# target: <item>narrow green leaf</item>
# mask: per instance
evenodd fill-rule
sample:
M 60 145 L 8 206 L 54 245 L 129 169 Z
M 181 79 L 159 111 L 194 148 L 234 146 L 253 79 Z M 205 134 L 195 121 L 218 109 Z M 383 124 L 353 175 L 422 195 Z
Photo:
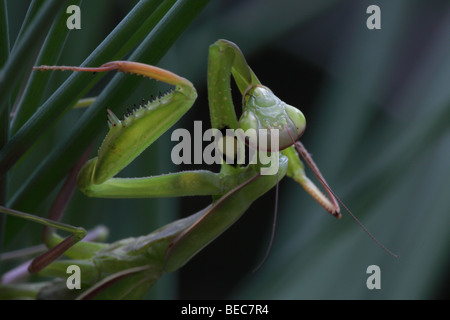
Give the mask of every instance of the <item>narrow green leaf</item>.
M 30 77 L 29 81 L 19 102 L 13 111 L 14 116 L 11 122 L 11 135 L 14 135 L 18 130 L 32 115 L 37 109 L 41 101 L 45 91 L 45 88 L 51 75 L 51 72 L 33 72 Z M 54 22 L 41 49 L 40 53 L 36 61 L 36 65 L 44 65 L 42 64 L 52 65 L 56 64 L 69 34 L 69 30 L 66 26 L 67 15 L 61 13 L 58 19 Z M 76 1 L 71 1 L 69 4 L 80 5 L 81 0 Z
M 29 5 L 25 16 L 19 31 L 15 40 L 14 41 L 13 47 L 11 51 L 15 51 L 15 46 L 19 44 L 20 40 L 27 29 L 32 22 L 34 18 L 41 8 L 45 2 L 45 1 L 32 0 Z
M 63 6 L 67 2 L 58 0 L 49 0 L 43 5 L 22 37 L 11 53 L 11 57 L 0 72 L 0 101 L 0 114 L 6 108 L 8 99 L 4 98 L 9 96 L 11 91 L 18 82 L 23 71 L 30 67 L 32 55 L 30 55 L 30 52 L 34 52 L 37 44 L 38 45 L 46 34 L 48 29 L 52 23 L 52 19 Z

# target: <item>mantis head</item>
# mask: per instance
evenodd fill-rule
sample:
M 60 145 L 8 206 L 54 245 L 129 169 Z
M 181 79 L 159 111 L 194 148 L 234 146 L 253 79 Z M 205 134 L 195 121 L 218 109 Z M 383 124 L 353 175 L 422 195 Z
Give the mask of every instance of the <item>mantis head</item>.
M 280 99 L 268 88 L 262 85 L 257 84 L 249 87 L 243 94 L 243 112 L 238 125 L 245 131 L 252 128 L 256 132 L 264 128 L 267 135 L 267 141 L 270 141 L 274 129 L 278 129 L 278 150 L 271 150 L 271 143 L 267 143 L 267 151 L 277 151 L 282 150 L 292 145 L 304 132 L 306 125 L 306 121 L 302 112 L 296 108 L 287 104 Z

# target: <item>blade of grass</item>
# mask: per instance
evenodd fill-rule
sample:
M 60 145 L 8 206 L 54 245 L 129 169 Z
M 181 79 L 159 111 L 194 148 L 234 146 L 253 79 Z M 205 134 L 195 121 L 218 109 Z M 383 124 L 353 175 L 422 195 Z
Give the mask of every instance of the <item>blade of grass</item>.
M 23 94 L 20 98 L 19 102 L 13 110 L 14 116 L 11 122 L 10 134 L 14 135 L 32 115 L 37 109 L 43 97 L 51 73 L 39 72 L 34 72 L 31 75 Z M 53 24 L 46 38 L 36 62 L 37 65 L 46 64 L 52 65 L 56 63 L 64 47 L 64 44 L 69 34 L 69 30 L 66 26 L 67 15 L 61 14 L 57 20 Z M 81 0 L 73 1 L 69 4 L 80 5 Z
M 44 1 L 42 1 L 32 0 L 28 8 L 25 16 L 19 31 L 14 41 L 13 47 L 11 51 L 14 51 L 15 49 L 14 47 L 19 43 L 19 39 L 21 39 L 23 35 L 44 3 Z
M 30 67 L 31 62 L 30 60 L 32 56 L 29 52 L 34 52 L 36 47 L 42 40 L 46 34 L 52 22 L 53 18 L 59 10 L 61 10 L 66 1 L 52 0 L 48 0 L 43 6 L 36 15 L 30 25 L 26 30 L 23 36 L 16 45 L 11 53 L 11 57 L 0 72 L 0 98 L 0 113 L 4 112 L 8 102 L 4 97 L 9 97 L 11 91 L 18 82 L 23 71 Z

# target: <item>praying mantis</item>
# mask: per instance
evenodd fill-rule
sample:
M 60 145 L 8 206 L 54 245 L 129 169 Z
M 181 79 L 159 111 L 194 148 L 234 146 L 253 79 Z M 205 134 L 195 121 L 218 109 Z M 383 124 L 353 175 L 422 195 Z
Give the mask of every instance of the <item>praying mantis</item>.
M 220 132 L 230 129 L 254 130 L 267 133 L 265 137 L 275 143 L 276 147 L 260 147 L 261 135 L 252 147 L 258 153 L 266 152 L 273 156 L 277 164 L 276 174 L 261 174 L 267 166 L 259 161 L 248 164 L 232 164 L 222 161 L 221 170 L 217 173 L 205 170 L 188 171 L 141 178 L 114 178 L 117 174 L 180 119 L 192 106 L 197 97 L 196 90 L 190 81 L 171 72 L 157 67 L 129 61 L 110 62 L 98 67 L 41 66 L 33 68 L 40 71 L 53 70 L 69 70 L 77 72 L 95 72 L 118 71 L 155 79 L 174 86 L 173 91 L 145 104 L 129 113 L 121 120 L 111 111 L 107 109 L 109 129 L 96 157 L 86 162 L 78 173 L 77 186 L 85 194 L 91 197 L 118 198 L 170 197 L 210 195 L 213 203 L 191 216 L 173 222 L 145 236 L 120 240 L 111 244 L 82 241 L 86 234 L 86 230 L 2 207 L 0 211 L 72 233 L 65 240 L 53 232 L 49 233 L 45 241 L 49 251 L 35 259 L 29 267 L 29 271 L 38 275 L 66 279 L 68 266 L 75 265 L 81 269 L 81 290 L 70 291 L 62 281 L 50 281 L 38 286 L 30 284 L 28 290 L 33 298 L 51 298 L 72 297 L 80 299 L 140 299 L 164 272 L 173 272 L 185 265 L 190 259 L 240 218 L 252 203 L 275 186 L 286 176 L 295 180 L 327 211 L 337 218 L 341 218 L 339 200 L 331 190 L 309 154 L 298 140 L 305 130 L 306 120 L 301 111 L 283 102 L 261 83 L 248 65 L 241 51 L 236 44 L 226 40 L 218 40 L 209 48 L 208 69 L 208 94 L 211 126 Z M 242 96 L 242 115 L 238 121 L 232 100 L 230 85 L 232 76 Z M 326 195 L 308 178 L 298 154 L 305 160 L 325 189 Z M 12 285 L 3 285 L 0 289 L 10 292 L 13 299 L 24 293 Z M 234 153 L 228 148 L 224 155 L 233 158 Z M 58 259 L 62 254 L 67 258 Z

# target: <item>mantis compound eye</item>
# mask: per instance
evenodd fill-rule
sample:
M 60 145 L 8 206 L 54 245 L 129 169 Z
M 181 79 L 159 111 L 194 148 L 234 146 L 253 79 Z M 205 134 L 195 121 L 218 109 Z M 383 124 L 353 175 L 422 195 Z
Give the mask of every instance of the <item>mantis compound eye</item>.
M 255 134 L 258 136 L 256 149 L 260 150 L 275 151 L 282 150 L 292 145 L 304 132 L 306 125 L 306 121 L 302 112 L 296 108 L 287 104 L 274 95 L 271 90 L 266 87 L 260 85 L 256 85 L 248 88 L 243 97 L 243 112 L 238 124 L 245 132 L 250 129 L 255 130 Z M 273 137 L 274 130 L 278 130 L 278 146 L 277 150 L 272 150 L 271 146 L 273 146 L 271 139 Z M 261 143 L 264 138 L 266 139 L 266 144 Z

